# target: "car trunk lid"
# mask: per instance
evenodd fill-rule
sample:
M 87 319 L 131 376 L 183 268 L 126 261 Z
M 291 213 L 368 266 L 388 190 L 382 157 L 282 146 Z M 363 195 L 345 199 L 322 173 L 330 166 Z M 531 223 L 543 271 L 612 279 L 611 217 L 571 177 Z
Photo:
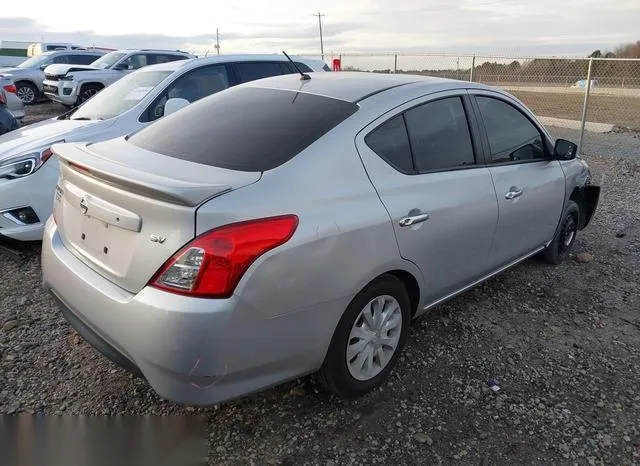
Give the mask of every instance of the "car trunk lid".
M 136 147 L 120 139 L 90 145 L 72 144 L 54 145 L 53 150 L 60 158 L 60 174 L 54 202 L 54 216 L 63 242 L 72 253 L 95 271 L 119 286 L 133 293 L 140 291 L 167 259 L 195 236 L 195 213 L 198 206 L 204 201 L 258 181 L 262 173 L 228 170 L 175 159 Z

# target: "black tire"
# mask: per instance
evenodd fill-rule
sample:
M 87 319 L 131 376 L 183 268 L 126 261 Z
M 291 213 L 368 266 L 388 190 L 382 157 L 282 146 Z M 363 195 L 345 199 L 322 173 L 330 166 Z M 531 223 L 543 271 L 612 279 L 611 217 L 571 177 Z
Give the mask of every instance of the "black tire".
M 344 398 L 354 398 L 365 394 L 383 383 L 395 365 L 408 337 L 412 312 L 409 295 L 403 283 L 395 277 L 390 275 L 383 275 L 366 286 L 351 302 L 344 313 L 337 326 L 324 362 L 317 375 L 318 380 L 329 390 Z M 400 307 L 402 318 L 400 337 L 394 353 L 380 373 L 368 380 L 358 380 L 352 376 L 347 365 L 346 353 L 351 331 L 362 310 L 375 298 L 384 295 L 388 295 L 396 299 Z
M 98 93 L 103 87 L 99 85 L 91 84 L 87 84 L 82 86 L 77 101 L 77 106 L 83 103 L 94 95 Z
M 578 205 L 573 201 L 569 200 L 562 215 L 560 225 L 553 240 L 545 250 L 543 256 L 547 262 L 553 265 L 557 265 L 564 261 L 569 255 L 577 234 L 580 217 L 580 210 Z
M 16 93 L 24 105 L 32 105 L 38 102 L 40 93 L 37 87 L 33 84 L 29 82 L 25 81 L 20 81 L 16 83 Z

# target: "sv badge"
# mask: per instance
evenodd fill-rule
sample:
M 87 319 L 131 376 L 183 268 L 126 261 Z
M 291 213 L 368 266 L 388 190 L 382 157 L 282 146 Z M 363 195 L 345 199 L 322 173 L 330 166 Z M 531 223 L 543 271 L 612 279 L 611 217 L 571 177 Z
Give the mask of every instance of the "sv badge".
M 155 234 L 151 234 L 153 235 L 150 235 L 150 241 L 153 242 L 161 244 L 165 243 L 166 237 L 160 236 Z

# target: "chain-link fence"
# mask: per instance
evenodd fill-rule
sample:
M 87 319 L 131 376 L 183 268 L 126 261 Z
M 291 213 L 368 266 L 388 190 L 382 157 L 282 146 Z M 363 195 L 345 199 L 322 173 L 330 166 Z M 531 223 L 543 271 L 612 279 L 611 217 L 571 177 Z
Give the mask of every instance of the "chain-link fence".
M 373 55 L 357 54 L 325 55 L 325 59 L 330 65 L 334 58 L 339 59 L 342 72 L 359 70 L 386 73 L 408 73 L 479 82 L 505 89 L 523 101 L 546 125 L 572 128 L 579 131 L 576 142 L 583 142 L 584 131 L 605 132 L 623 129 L 640 130 L 640 59 L 518 57 L 467 55 L 412 55 L 390 54 Z

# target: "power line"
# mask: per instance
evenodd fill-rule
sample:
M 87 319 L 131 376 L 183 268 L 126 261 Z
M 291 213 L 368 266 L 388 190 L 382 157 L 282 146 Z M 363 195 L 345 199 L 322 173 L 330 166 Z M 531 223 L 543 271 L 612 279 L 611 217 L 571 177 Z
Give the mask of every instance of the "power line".
M 312 15 L 318 17 L 320 41 L 321 55 L 323 61 L 324 59 L 323 40 L 322 27 L 321 17 L 326 15 L 319 13 Z

